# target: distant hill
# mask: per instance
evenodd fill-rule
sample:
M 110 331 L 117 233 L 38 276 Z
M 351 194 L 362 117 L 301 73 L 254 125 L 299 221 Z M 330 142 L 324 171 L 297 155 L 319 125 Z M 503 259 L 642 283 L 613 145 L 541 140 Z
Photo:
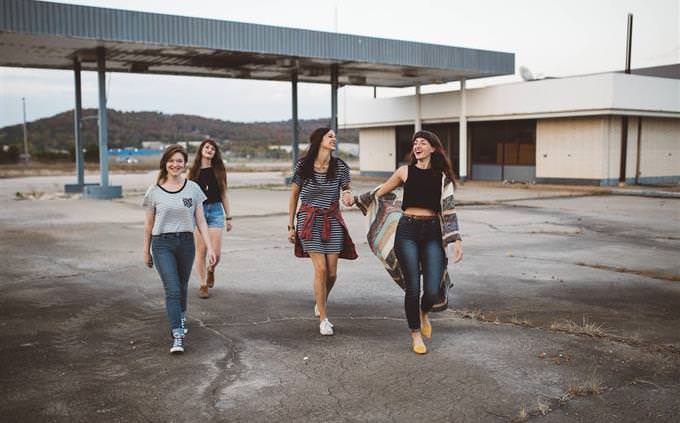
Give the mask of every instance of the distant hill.
M 252 143 L 253 145 L 290 144 L 292 137 L 292 121 L 258 122 L 249 123 L 226 121 L 190 115 L 176 114 L 171 115 L 158 112 L 122 112 L 109 109 L 108 113 L 109 133 L 109 147 L 140 147 L 142 141 L 157 141 L 168 142 L 201 140 L 208 135 L 219 141 L 227 140 Z M 38 151 L 57 150 L 69 150 L 73 148 L 73 111 L 69 111 L 50 117 L 28 123 L 29 142 L 32 150 Z M 21 145 L 23 141 L 22 125 L 12 125 L 0 129 L 0 145 Z M 328 125 L 328 119 L 300 120 L 300 141 L 304 143 L 315 128 Z M 82 130 L 85 145 L 97 143 L 97 119 L 84 120 Z M 358 143 L 358 130 L 341 130 L 339 136 L 341 142 Z M 83 116 L 96 116 L 96 109 L 84 109 Z

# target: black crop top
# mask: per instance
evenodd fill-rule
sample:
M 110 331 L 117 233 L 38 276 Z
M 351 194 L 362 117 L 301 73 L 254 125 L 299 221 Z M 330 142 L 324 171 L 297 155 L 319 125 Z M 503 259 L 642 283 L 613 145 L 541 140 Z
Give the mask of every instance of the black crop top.
M 221 196 L 217 182 L 216 176 L 212 168 L 201 168 L 199 174 L 198 180 L 197 182 L 206 196 L 207 198 L 204 202 L 204 204 L 209 204 L 214 203 L 221 202 Z
M 402 210 L 406 210 L 409 207 L 416 207 L 428 209 L 438 212 L 441 211 L 441 183 L 442 173 L 431 169 L 421 169 L 413 165 L 409 165 L 407 179 L 404 185 L 404 190 L 402 206 Z

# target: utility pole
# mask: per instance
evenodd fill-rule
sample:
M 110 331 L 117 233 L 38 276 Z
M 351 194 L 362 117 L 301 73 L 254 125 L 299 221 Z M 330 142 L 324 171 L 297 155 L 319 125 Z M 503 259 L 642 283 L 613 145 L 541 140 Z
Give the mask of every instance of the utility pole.
M 621 136 L 620 159 L 619 186 L 625 185 L 626 180 L 627 154 L 628 134 L 629 124 L 627 115 L 623 115 L 621 118 Z M 631 69 L 632 42 L 633 20 L 633 14 L 629 13 L 627 17 L 626 53 L 625 62 L 625 73 L 630 75 Z
M 22 97 L 23 115 L 23 133 L 24 149 L 24 153 L 21 158 L 25 162 L 30 162 L 30 155 L 28 151 L 28 138 L 26 118 L 26 102 L 24 97 Z

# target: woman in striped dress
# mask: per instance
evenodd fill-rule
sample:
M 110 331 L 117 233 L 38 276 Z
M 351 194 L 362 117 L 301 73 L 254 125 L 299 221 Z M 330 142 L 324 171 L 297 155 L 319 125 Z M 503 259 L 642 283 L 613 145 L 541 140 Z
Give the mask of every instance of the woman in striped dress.
M 349 166 L 342 160 L 331 155 L 336 148 L 336 134 L 329 128 L 317 128 L 310 136 L 310 146 L 306 155 L 297 162 L 293 176 L 289 206 L 288 240 L 296 245 L 295 254 L 299 257 L 310 257 L 315 270 L 314 287 L 316 304 L 314 314 L 320 318 L 320 334 L 325 335 L 333 335 L 333 326 L 327 318 L 326 307 L 327 298 L 336 280 L 338 258 L 357 259 L 357 253 L 339 209 L 340 191 L 344 205 L 350 204 L 351 196 Z M 298 210 L 298 199 L 301 205 Z

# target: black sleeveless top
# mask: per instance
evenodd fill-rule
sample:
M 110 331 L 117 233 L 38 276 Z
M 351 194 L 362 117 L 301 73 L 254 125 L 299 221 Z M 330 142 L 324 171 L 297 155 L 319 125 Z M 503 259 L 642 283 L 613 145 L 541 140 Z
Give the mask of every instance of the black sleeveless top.
M 413 165 L 409 165 L 407 179 L 404 185 L 404 190 L 402 206 L 402 210 L 406 210 L 409 207 L 416 207 L 428 209 L 438 212 L 441 211 L 441 183 L 442 173 L 431 169 L 421 169 Z
M 199 174 L 198 181 L 196 181 L 199 185 L 203 191 L 207 198 L 204 202 L 204 204 L 208 204 L 221 202 L 221 196 L 217 182 L 216 176 L 212 167 L 208 168 L 201 168 Z

